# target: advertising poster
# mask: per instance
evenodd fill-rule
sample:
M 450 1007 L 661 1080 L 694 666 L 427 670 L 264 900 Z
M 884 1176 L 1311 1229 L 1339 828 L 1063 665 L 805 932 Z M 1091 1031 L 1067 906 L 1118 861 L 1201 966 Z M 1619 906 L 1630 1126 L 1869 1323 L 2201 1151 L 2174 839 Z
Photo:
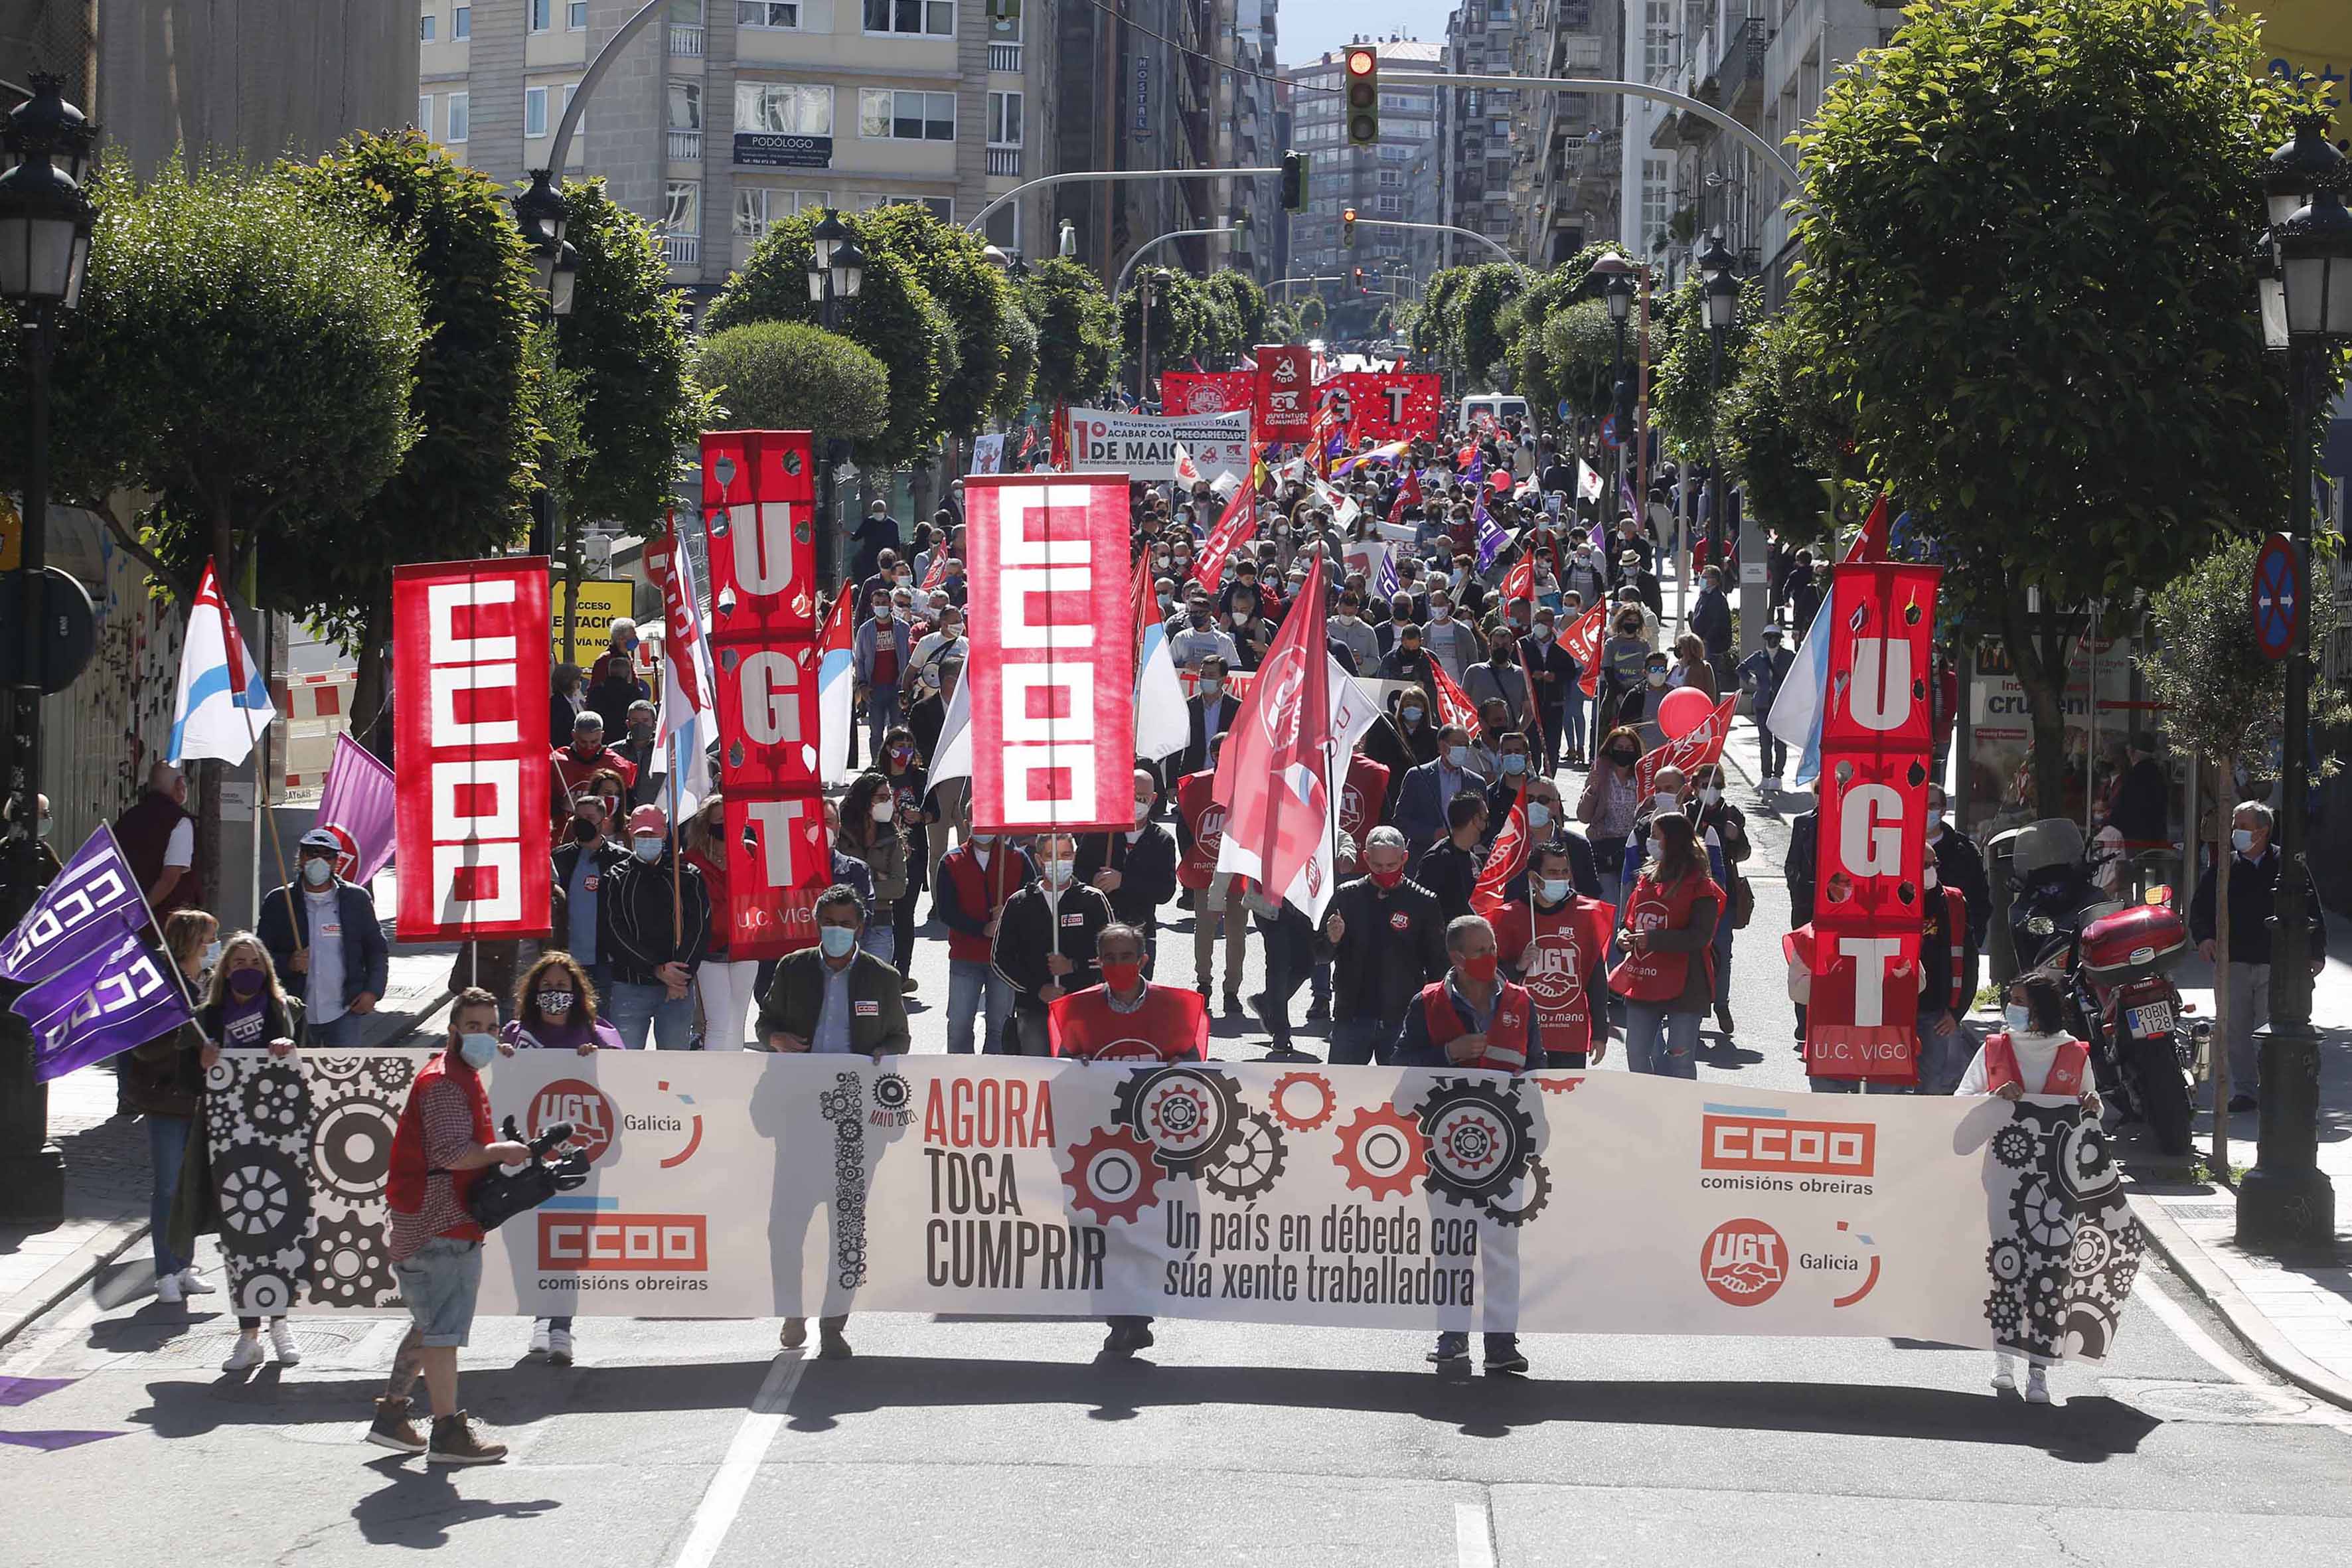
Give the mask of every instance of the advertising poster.
M 1071 469 L 1079 474 L 1110 472 L 1157 484 L 1168 482 L 1176 462 L 1176 449 L 1180 445 L 1190 454 L 1204 478 L 1213 484 L 1223 475 L 1245 483 L 1251 469 L 1252 422 L 1247 411 L 1218 415 L 1150 416 L 1112 410 L 1073 407 L 1067 411 Z

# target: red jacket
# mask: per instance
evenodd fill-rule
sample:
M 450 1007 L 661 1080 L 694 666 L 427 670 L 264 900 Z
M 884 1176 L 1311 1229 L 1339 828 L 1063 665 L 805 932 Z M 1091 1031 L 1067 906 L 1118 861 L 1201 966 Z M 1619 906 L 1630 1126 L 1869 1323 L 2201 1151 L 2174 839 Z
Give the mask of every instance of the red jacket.
M 941 859 L 935 901 L 941 920 L 949 926 L 950 960 L 992 963 L 994 946 L 984 927 L 998 917 L 1005 902 L 1035 875 L 1028 857 L 999 839 L 992 848 L 988 866 L 983 871 L 969 844 L 960 846 Z
M 446 1050 L 436 1051 L 418 1070 L 397 1122 L 389 1163 L 385 1194 L 388 1209 L 411 1215 L 422 1212 L 425 1201 L 427 1180 L 432 1172 L 425 1151 L 419 1108 L 429 1088 L 449 1073 L 450 1058 Z M 451 1079 L 467 1091 L 474 1126 L 473 1142 L 486 1145 L 497 1141 L 489 1101 L 478 1072 L 464 1069 Z M 449 1173 L 453 1193 L 459 1205 L 467 1207 L 470 1192 L 483 1172 L 476 1170 Z M 444 1229 L 439 1235 L 479 1242 L 486 1234 L 469 1219 Z
M 636 779 L 637 766 L 606 743 L 586 761 L 577 757 L 569 744 L 556 748 L 550 755 L 560 786 L 551 804 L 551 815 L 559 824 L 571 815 L 572 795 L 588 784 L 598 771 L 609 769 L 621 776 L 625 784 L 633 791 Z

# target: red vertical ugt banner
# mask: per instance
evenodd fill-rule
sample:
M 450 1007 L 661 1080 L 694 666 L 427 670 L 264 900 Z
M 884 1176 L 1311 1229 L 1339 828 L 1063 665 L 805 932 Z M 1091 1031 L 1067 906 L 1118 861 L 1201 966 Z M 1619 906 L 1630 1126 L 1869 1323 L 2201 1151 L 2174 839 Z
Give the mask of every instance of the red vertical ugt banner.
M 708 531 L 712 600 L 711 647 L 720 742 L 720 784 L 725 804 L 730 909 L 723 911 L 730 955 L 740 960 L 776 956 L 814 942 L 813 899 L 830 879 L 830 855 L 824 826 L 818 751 L 814 460 L 809 432 L 721 431 L 702 437 L 703 509 Z
M 550 933 L 549 803 L 551 773 L 545 697 L 550 666 L 548 562 L 543 556 L 396 566 L 394 585 L 397 751 L 395 829 L 400 867 L 398 935 L 408 942 L 541 936 Z
M 1132 826 L 1134 636 L 1129 592 L 1129 483 L 1124 474 L 1101 476 L 972 476 L 966 480 L 967 565 L 974 828 L 982 832 L 1083 831 Z
M 1822 1078 L 1916 1081 L 1918 953 L 1924 912 L 1925 793 L 1932 763 L 1930 662 L 1940 568 L 1890 562 L 1843 563 L 1835 569 L 1829 663 L 1822 732 L 1816 910 L 1806 1051 L 1808 1074 Z

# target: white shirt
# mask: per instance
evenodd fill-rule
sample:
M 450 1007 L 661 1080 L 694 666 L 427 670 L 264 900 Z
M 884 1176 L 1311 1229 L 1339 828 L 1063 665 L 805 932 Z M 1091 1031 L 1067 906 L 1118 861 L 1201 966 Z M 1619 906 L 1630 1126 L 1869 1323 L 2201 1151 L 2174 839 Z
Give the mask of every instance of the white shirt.
M 2049 1073 L 2061 1048 L 2070 1037 L 2063 1034 L 2046 1035 L 2012 1031 L 2010 1037 L 2011 1049 L 2017 1063 L 2021 1081 L 2030 1095 L 2045 1092 Z M 1990 1092 L 1985 1049 L 1980 1046 L 1955 1091 L 1957 1096 L 1982 1096 Z
M 186 869 L 192 867 L 194 848 L 194 820 L 184 816 L 172 828 L 163 858 L 163 866 L 166 868 Z
M 316 1025 L 331 1022 L 344 1015 L 344 954 L 338 889 L 331 882 L 323 891 L 303 890 L 309 927 L 309 965 L 305 1000 L 309 1020 Z

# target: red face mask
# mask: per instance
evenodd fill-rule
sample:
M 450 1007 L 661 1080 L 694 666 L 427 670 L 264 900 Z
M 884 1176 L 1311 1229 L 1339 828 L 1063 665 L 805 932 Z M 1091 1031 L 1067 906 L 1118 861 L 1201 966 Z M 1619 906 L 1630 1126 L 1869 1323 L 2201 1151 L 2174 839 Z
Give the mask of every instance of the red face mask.
M 1383 889 L 1393 889 L 1404 880 L 1404 868 L 1401 867 L 1388 871 L 1370 870 L 1368 874 L 1376 886 Z
M 1498 954 L 1493 952 L 1484 954 L 1465 957 L 1462 962 L 1462 972 L 1466 978 L 1482 984 L 1491 982 L 1496 977 Z
M 1105 961 L 1100 966 L 1104 979 L 1109 988 L 1116 992 L 1125 992 L 1132 988 L 1140 978 L 1142 968 L 1140 962 L 1133 961 L 1123 962 Z

